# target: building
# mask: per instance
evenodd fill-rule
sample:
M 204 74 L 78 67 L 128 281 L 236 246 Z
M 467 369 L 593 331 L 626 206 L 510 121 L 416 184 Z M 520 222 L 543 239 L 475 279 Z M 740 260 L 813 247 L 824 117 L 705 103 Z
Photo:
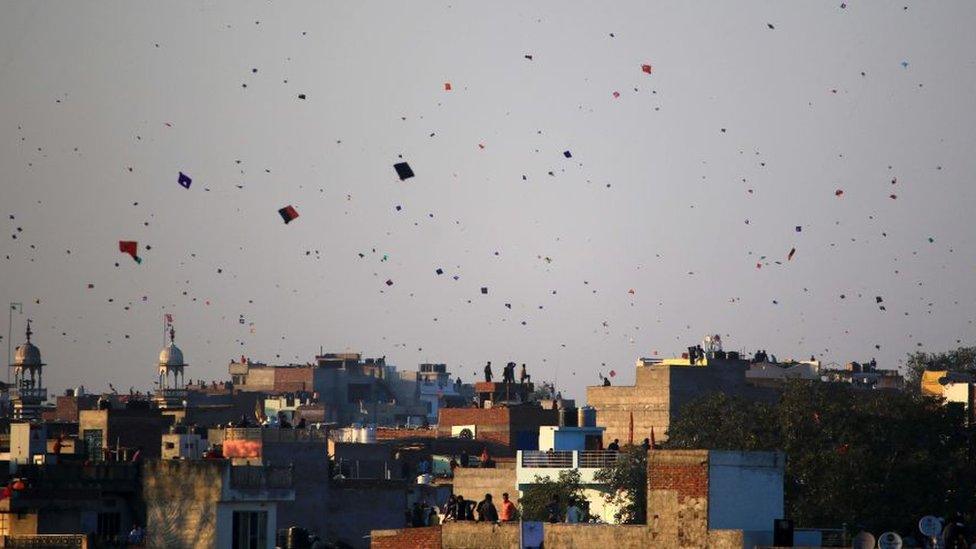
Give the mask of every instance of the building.
M 619 508 L 606 503 L 606 496 L 611 495 L 611 490 L 604 484 L 596 480 L 595 475 L 599 470 L 612 465 L 616 462 L 619 452 L 602 450 L 603 427 L 591 426 L 578 427 L 540 427 L 539 447 L 547 450 L 529 451 L 518 451 L 516 461 L 516 478 L 517 488 L 520 498 L 540 477 L 556 481 L 562 472 L 574 470 L 579 472 L 584 496 L 588 500 L 590 513 L 608 524 L 616 523 L 615 514 Z M 501 494 L 492 494 L 496 498 Z
M 717 392 L 754 399 L 772 400 L 776 391 L 767 387 L 759 387 L 747 382 L 746 373 L 750 367 L 750 361 L 741 359 L 738 353 L 714 350 L 706 352 L 706 358 L 693 363 L 686 357 L 666 359 L 637 359 L 635 386 L 592 386 L 587 388 L 587 403 L 596 410 L 600 425 L 605 426 L 604 444 L 618 438 L 622 444 L 639 443 L 645 438 L 664 440 L 671 421 L 687 403 L 708 393 Z
M 293 469 L 288 466 L 233 466 L 225 460 L 179 460 L 157 461 L 146 462 L 143 469 L 142 489 L 146 510 L 147 547 L 175 547 L 218 548 L 240 547 L 270 549 L 275 548 L 279 504 L 295 500 Z
M 16 535 L 35 536 L 45 534 L 93 533 L 96 542 L 116 543 L 129 532 L 134 524 L 144 524 L 139 498 L 137 465 L 130 463 L 109 463 L 89 464 L 65 459 L 55 464 L 18 465 L 17 476 L 21 481 L 23 488 L 13 491 L 11 497 L 0 499 L 0 535 Z M 54 546 L 51 539 L 43 540 L 33 539 L 29 547 Z
M 904 378 L 898 371 L 878 368 L 875 360 L 873 359 L 868 363 L 849 362 L 843 369 L 828 369 L 822 370 L 821 380 L 828 382 L 848 383 L 855 387 L 867 389 L 885 389 L 900 390 L 904 388 Z
M 26 328 L 26 339 L 24 343 L 16 348 L 13 362 L 11 366 L 14 370 L 14 389 L 11 400 L 14 419 L 39 419 L 42 415 L 44 404 L 47 399 L 47 391 L 43 384 L 43 368 L 46 364 L 42 363 L 40 349 L 31 342 L 31 320 L 28 318 Z
M 775 363 L 764 361 L 751 363 L 745 373 L 746 380 L 753 385 L 771 387 L 780 387 L 786 380 L 797 380 L 817 381 L 821 380 L 820 362 L 815 360 L 808 361 L 792 361 L 780 363 Z
M 702 450 L 653 450 L 648 453 L 647 524 L 635 525 L 540 523 L 504 523 L 499 525 L 467 522 L 451 522 L 432 527 L 372 531 L 373 549 L 394 549 L 420 547 L 441 547 L 445 549 L 475 547 L 520 547 L 520 540 L 534 539 L 548 547 L 643 547 L 653 549 L 693 548 L 740 549 L 773 545 L 773 522 L 783 517 L 783 485 L 784 455 L 771 452 L 721 452 Z
M 400 372 L 401 381 L 398 392 L 403 399 L 414 400 L 427 408 L 427 423 L 437 424 L 439 409 L 445 407 L 461 407 L 470 403 L 474 395 L 472 385 L 460 383 L 460 378 L 453 380 L 445 364 L 421 363 L 417 371 L 406 371 Z
M 151 408 L 148 401 L 129 401 L 126 408 L 119 409 L 111 408 L 92 410 L 84 410 L 80 412 L 79 426 L 80 452 L 93 462 L 116 460 L 126 460 L 138 450 L 143 458 L 157 458 L 161 456 L 162 436 L 172 424 L 172 417 L 164 415 L 159 408 Z
M 205 450 L 207 450 L 208 445 L 207 438 L 196 432 L 192 432 L 186 428 L 181 426 L 175 426 L 167 433 L 162 435 L 161 459 L 165 460 L 174 459 L 201 459 Z
M 525 403 L 519 405 L 484 408 L 445 408 L 440 410 L 438 427 L 438 437 L 456 437 L 485 443 L 492 455 L 500 455 L 513 456 L 517 450 L 538 450 L 539 430 L 541 426 L 553 426 L 559 424 L 560 411 L 555 409 L 544 409 L 534 403 Z
M 363 359 L 359 353 L 325 353 L 317 356 L 315 364 L 269 365 L 252 361 L 244 357 L 238 362 L 232 361 L 228 367 L 234 389 L 279 394 L 304 392 L 313 394 L 321 405 L 323 420 L 344 425 L 355 423 L 368 423 L 380 425 L 422 424 L 427 415 L 426 407 L 413 400 L 404 403 L 398 399 L 396 385 L 400 379 L 394 366 L 386 364 L 385 357 Z

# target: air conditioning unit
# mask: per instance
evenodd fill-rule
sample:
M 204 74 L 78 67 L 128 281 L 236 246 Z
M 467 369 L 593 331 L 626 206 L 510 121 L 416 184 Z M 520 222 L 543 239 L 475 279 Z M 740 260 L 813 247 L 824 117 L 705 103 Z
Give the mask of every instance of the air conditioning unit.
M 452 437 L 472 440 L 476 438 L 476 425 L 458 425 L 456 426 L 452 426 Z

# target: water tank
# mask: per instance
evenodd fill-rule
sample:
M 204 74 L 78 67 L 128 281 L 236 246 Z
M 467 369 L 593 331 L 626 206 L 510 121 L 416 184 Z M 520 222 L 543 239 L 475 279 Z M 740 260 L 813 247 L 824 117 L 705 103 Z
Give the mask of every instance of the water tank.
M 596 410 L 589 406 L 578 407 L 578 427 L 596 427 Z

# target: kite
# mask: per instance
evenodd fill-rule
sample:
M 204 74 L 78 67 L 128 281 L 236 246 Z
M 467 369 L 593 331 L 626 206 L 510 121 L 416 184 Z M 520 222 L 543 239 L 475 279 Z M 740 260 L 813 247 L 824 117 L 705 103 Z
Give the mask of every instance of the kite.
M 130 255 L 137 263 L 141 263 L 142 259 L 137 255 L 137 249 L 138 245 L 136 241 L 119 241 L 119 248 L 121 253 L 126 253 Z
M 178 180 L 178 184 L 179 184 L 186 189 L 189 189 L 192 182 L 191 178 L 183 173 L 184 172 L 179 172 Z
M 835 192 L 835 196 L 839 197 L 843 195 L 844 193 L 845 192 L 841 189 L 837 189 Z
M 572 154 L 571 151 L 567 150 L 563 152 L 563 155 L 567 158 L 572 158 Z
M 450 82 L 446 82 L 445 81 L 444 86 L 445 91 L 450 91 L 452 90 L 452 86 Z
M 793 249 L 792 247 L 789 253 L 788 254 L 788 258 L 787 256 L 788 261 L 792 259 L 796 251 L 795 246 Z
M 442 275 L 443 273 L 443 269 L 439 268 L 435 271 L 437 275 Z
M 648 74 L 652 74 L 653 67 L 649 64 L 642 64 L 641 68 L 644 73 Z
M 612 95 L 613 95 L 614 98 L 619 98 L 620 96 L 620 95 L 619 91 L 614 91 Z
M 389 278 L 386 282 L 387 287 L 388 286 L 391 286 L 395 283 L 390 279 Z
M 616 375 L 616 374 L 615 370 L 610 370 L 609 375 L 609 377 L 615 377 Z
M 415 175 L 413 171 L 407 162 L 402 162 L 394 165 L 394 167 L 401 181 L 414 177 Z
M 486 287 L 482 287 L 481 289 L 481 293 L 484 294 L 488 294 L 488 288 Z
M 281 216 L 285 224 L 287 224 L 295 219 L 300 216 L 296 210 L 295 210 L 293 206 L 289 205 L 285 207 L 278 210 L 278 212 Z
M 802 232 L 802 226 L 796 226 L 795 229 L 796 232 Z

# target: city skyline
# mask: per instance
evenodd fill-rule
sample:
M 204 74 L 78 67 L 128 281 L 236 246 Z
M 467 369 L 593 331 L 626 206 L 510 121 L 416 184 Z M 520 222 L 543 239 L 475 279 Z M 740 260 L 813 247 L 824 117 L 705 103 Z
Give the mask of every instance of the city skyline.
M 731 350 L 765 349 L 780 359 L 817 357 L 827 363 L 877 358 L 881 367 L 894 368 L 911 351 L 942 351 L 972 343 L 975 241 L 967 223 L 976 190 L 966 179 L 975 169 L 972 94 L 976 81 L 969 29 L 976 7 L 966 3 L 887 5 L 655 5 L 633 2 L 605 9 L 597 5 L 335 5 L 269 6 L 262 4 L 73 5 L 11 4 L 0 21 L 0 159 L 5 171 L 0 190 L 0 303 L 23 302 L 25 312 L 13 314 L 12 347 L 19 345 L 29 316 L 50 388 L 149 388 L 155 377 L 163 314 L 172 314 L 189 379 L 226 379 L 229 359 L 243 355 L 272 364 L 311 361 L 320 348 L 382 356 L 405 371 L 422 362 L 441 362 L 467 382 L 479 378 L 485 361 L 526 363 L 535 380 L 556 379 L 565 396 L 579 399 L 612 369 L 615 384 L 632 384 L 635 358 L 675 355 L 717 332 Z M 137 241 L 140 263 L 120 252 L 119 241 Z M 408 162 L 416 176 L 401 181 L 393 164 Z M 289 206 L 300 216 L 285 224 L 278 210 Z

